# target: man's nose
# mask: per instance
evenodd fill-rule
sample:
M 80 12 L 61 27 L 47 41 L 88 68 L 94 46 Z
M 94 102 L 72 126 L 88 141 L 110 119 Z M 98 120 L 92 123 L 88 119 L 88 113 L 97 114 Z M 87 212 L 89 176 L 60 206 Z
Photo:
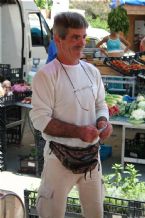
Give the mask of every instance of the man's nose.
M 81 38 L 79 44 L 81 46 L 85 46 L 86 44 L 86 39 L 85 38 Z

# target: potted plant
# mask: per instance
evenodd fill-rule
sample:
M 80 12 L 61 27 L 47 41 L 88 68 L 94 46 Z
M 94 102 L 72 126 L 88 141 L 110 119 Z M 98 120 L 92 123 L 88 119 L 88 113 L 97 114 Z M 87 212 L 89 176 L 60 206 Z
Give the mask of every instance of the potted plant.
M 123 172 L 123 168 L 121 164 L 115 164 L 111 167 L 114 171 L 114 173 L 104 176 L 104 180 L 106 191 L 106 195 L 104 203 L 104 207 L 105 211 L 113 212 L 117 214 L 118 213 L 122 214 L 126 217 L 140 217 L 140 216 L 144 217 L 145 215 L 145 182 L 139 181 L 138 177 L 141 176 L 135 168 L 133 164 L 128 164 L 125 166 L 125 170 Z

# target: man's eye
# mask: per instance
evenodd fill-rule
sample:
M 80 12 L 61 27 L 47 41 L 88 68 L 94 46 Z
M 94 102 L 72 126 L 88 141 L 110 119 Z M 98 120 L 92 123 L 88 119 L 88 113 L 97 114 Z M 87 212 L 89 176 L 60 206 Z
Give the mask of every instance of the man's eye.
M 79 36 L 74 36 L 74 39 L 77 40 L 79 39 Z

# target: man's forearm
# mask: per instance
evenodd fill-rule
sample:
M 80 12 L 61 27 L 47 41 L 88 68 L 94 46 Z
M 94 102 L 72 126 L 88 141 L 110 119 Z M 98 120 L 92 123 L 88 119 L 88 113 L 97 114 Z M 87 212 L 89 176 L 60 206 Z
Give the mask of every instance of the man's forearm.
M 79 126 L 72 124 L 67 123 L 53 118 L 48 124 L 44 130 L 44 134 L 45 133 L 52 136 L 57 137 L 63 137 L 74 138 L 78 138 L 79 136 L 78 134 L 79 130 Z
M 45 132 L 48 136 L 49 135 L 56 137 L 71 138 L 76 138 L 80 139 L 85 142 L 91 143 L 92 142 L 99 136 L 99 132 L 96 127 L 92 125 L 80 126 L 72 124 L 67 123 L 56 119 L 52 119 L 48 124 L 44 130 L 44 134 Z

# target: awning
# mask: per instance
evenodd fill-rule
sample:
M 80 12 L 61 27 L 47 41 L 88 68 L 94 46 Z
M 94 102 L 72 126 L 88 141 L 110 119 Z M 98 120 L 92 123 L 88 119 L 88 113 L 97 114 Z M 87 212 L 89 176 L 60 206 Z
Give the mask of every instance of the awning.
M 111 8 L 115 8 L 119 5 L 127 4 L 130 5 L 138 5 L 143 6 L 144 5 L 145 7 L 145 0 L 112 0 L 110 4 L 110 5 Z

